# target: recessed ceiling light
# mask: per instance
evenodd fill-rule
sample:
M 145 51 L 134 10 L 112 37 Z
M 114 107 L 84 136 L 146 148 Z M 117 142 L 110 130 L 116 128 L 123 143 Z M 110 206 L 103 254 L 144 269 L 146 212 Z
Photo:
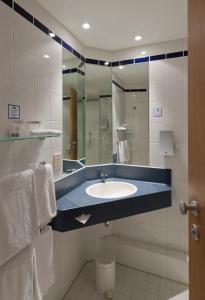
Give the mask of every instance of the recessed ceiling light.
M 106 66 L 110 65 L 109 64 L 109 62 L 107 61 L 103 64 Z
M 54 38 L 56 36 L 55 33 L 51 32 L 49 33 L 50 37 Z
M 146 54 L 146 51 L 142 51 L 141 54 L 144 55 Z
M 50 57 L 48 54 L 44 54 L 43 57 L 47 59 L 51 58 Z
M 119 66 L 119 69 L 124 69 L 124 66 L 120 65 L 122 66 Z
M 67 67 L 64 65 L 61 67 L 64 69 Z
M 140 40 L 142 39 L 142 36 L 138 35 L 136 37 L 135 35 L 135 40 L 139 41 Z
M 90 28 L 90 24 L 86 23 L 85 23 L 81 26 L 85 29 L 89 29 Z

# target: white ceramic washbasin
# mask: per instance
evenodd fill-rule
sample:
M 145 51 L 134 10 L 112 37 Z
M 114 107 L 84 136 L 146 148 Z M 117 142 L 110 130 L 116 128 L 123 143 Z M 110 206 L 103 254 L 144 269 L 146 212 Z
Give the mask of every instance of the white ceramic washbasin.
M 133 194 L 136 192 L 137 192 L 137 187 L 132 184 L 124 182 L 116 181 L 112 181 L 114 182 L 110 182 L 100 183 L 94 184 L 88 187 L 87 186 L 86 192 L 88 195 L 93 197 L 100 198 L 105 198 L 109 199 L 114 198 L 121 198 L 132 195 Z

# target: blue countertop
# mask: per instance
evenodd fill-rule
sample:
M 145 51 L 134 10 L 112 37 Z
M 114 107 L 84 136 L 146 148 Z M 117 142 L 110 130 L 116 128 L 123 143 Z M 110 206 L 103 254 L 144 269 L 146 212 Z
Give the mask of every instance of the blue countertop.
M 93 180 L 84 182 L 73 190 L 69 192 L 57 201 L 57 207 L 58 211 L 62 211 L 72 209 L 79 208 L 106 203 L 112 202 L 118 200 L 123 200 L 127 198 L 135 198 L 143 195 L 144 196 L 149 194 L 153 194 L 167 191 L 171 191 L 171 187 L 169 185 L 157 183 L 149 182 L 134 180 L 118 178 L 110 178 L 105 181 L 111 182 L 109 181 L 118 181 L 130 183 L 137 187 L 138 191 L 130 196 L 119 198 L 105 199 L 89 196 L 86 192 L 86 188 L 89 186 L 99 182 L 99 180 Z
M 56 217 L 52 220 L 51 225 L 53 229 L 62 232 L 68 231 L 98 224 L 147 212 L 165 208 L 171 206 L 171 170 L 169 169 L 151 168 L 147 167 L 111 164 L 105 165 L 87 166 L 68 175 L 59 180 L 55 183 L 57 200 L 57 209 L 58 213 Z M 127 197 L 119 198 L 98 198 L 90 196 L 86 192 L 87 187 L 94 184 L 99 183 L 99 171 L 104 170 L 110 177 L 105 181 L 118 181 L 130 183 L 137 187 L 137 192 Z M 85 225 L 79 221 L 79 217 L 83 215 L 88 215 L 89 218 Z

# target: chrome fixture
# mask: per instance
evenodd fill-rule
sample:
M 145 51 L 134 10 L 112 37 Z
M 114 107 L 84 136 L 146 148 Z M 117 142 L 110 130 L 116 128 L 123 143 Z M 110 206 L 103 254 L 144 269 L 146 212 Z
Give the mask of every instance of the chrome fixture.
M 104 221 L 104 226 L 107 227 L 111 226 L 110 225 L 110 221 L 106 221 L 105 223 Z
M 196 241 L 198 241 L 200 237 L 199 228 L 196 224 L 192 224 L 191 227 L 191 234 L 192 238 Z
M 196 218 L 199 214 L 200 207 L 197 201 L 194 200 L 189 203 L 188 204 L 182 201 L 179 204 L 180 211 L 182 215 L 187 215 L 188 212 L 192 212 L 192 213 Z M 195 224 L 191 224 L 191 229 L 190 227 L 192 239 L 196 241 L 198 241 L 200 238 L 199 226 Z
M 182 215 L 186 215 L 188 211 L 191 211 L 194 216 L 198 216 L 199 214 L 199 203 L 198 205 L 197 201 L 194 200 L 189 203 L 191 204 L 188 204 L 182 201 L 179 203 L 180 211 Z
M 108 173 L 106 171 L 102 170 L 99 171 L 100 181 L 101 183 L 105 183 L 105 181 L 108 177 Z

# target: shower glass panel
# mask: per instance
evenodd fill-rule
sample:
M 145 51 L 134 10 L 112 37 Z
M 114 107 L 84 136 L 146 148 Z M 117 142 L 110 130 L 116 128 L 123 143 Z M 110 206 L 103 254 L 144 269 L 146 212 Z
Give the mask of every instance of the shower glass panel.
M 99 106 L 99 114 L 100 114 L 99 118 L 100 122 L 99 135 L 100 138 L 99 143 L 99 162 L 102 163 L 107 163 L 111 162 L 112 154 L 112 99 L 111 95 L 105 95 L 100 97 Z
M 86 164 L 90 165 L 102 163 L 108 163 L 112 162 L 112 95 L 112 85 L 111 68 L 97 65 L 86 64 L 85 71 L 86 69 Z

